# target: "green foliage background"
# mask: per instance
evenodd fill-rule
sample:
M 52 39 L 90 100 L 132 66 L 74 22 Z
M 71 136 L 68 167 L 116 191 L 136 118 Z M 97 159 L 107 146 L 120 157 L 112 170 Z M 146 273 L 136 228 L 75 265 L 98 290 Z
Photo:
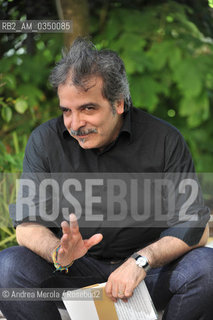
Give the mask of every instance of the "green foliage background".
M 104 30 L 97 38 L 99 44 L 105 47 L 109 47 L 119 52 L 125 63 L 129 79 L 134 105 L 139 108 L 143 108 L 161 118 L 165 119 L 179 128 L 189 144 L 196 166 L 197 171 L 212 172 L 213 168 L 212 158 L 213 154 L 212 98 L 213 80 L 213 40 L 205 37 L 194 23 L 189 20 L 187 13 L 192 14 L 192 8 L 170 1 L 162 5 L 149 6 L 140 11 L 120 8 L 112 10 L 110 17 Z
M 212 10 L 205 1 L 200 7 L 186 5 L 181 1 L 135 1 L 130 5 L 124 1 L 108 1 L 108 6 L 104 7 L 97 1 L 96 5 L 90 3 L 90 32 L 91 38 L 99 48 L 110 48 L 118 52 L 125 62 L 127 72 L 134 105 L 170 122 L 178 128 L 184 136 L 189 145 L 198 172 L 213 172 L 213 128 L 212 123 L 213 101 L 213 33 L 211 24 Z M 0 40 L 1 49 L 0 76 L 0 172 L 20 172 L 22 168 L 22 163 L 24 151 L 29 134 L 38 125 L 59 114 L 57 96 L 48 83 L 49 71 L 60 58 L 63 45 L 63 34 L 50 34 L 15 34 L 3 34 Z M 3 177 L 0 182 L 0 209 L 3 215 L 8 213 L 5 208 L 14 193 L 12 185 L 7 196 Z M 3 248 L 13 243 L 11 230 L 1 227 L 0 240 L 0 246 Z M 21 9 L 14 5 L 9 8 L 8 19 L 26 19 Z M 206 21 L 201 21 L 197 17 L 201 8 Z M 0 0 L 0 5 L 7 7 L 11 1 Z M 33 50 L 29 50 L 29 38 L 33 43 Z M 50 15 L 56 19 L 53 8 Z M 10 240 L 5 242 L 5 236 Z

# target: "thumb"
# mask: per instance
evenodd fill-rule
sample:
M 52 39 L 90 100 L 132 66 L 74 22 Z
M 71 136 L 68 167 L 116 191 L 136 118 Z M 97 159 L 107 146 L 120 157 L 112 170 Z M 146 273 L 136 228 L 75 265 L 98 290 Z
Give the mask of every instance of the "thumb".
M 85 245 L 88 249 L 88 250 L 93 246 L 97 244 L 101 241 L 102 241 L 103 237 L 103 235 L 99 233 L 100 234 L 96 234 L 89 238 L 90 239 L 84 240 Z

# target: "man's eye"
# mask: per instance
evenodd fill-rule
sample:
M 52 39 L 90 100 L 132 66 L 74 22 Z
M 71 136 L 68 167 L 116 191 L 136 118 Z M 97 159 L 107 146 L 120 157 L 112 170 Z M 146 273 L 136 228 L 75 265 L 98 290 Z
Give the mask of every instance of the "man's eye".
M 65 113 L 70 111 L 70 109 L 66 108 L 61 108 L 62 112 Z
M 87 111 L 95 110 L 94 109 L 94 107 L 90 106 L 92 107 L 89 106 L 84 109 Z

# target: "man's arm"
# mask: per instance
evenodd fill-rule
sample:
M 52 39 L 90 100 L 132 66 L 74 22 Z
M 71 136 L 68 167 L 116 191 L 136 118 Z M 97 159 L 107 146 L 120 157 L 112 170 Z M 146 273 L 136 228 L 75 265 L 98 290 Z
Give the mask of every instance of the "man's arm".
M 52 253 L 56 246 L 60 244 L 60 239 L 59 239 L 47 228 L 43 226 L 36 223 L 27 222 L 21 224 L 16 227 L 16 238 L 19 245 L 24 246 L 26 247 L 40 256 L 49 262 L 52 262 Z
M 199 243 L 193 246 L 189 246 L 183 241 L 177 238 L 170 236 L 166 236 L 137 252 L 141 255 L 142 255 L 146 256 L 149 262 L 150 266 L 154 268 L 162 266 L 176 259 L 191 250 L 198 247 L 203 246 L 207 243 L 207 241 L 209 234 L 209 226 L 207 225 L 199 242 Z
M 193 249 L 205 245 L 207 241 L 209 233 L 209 229 L 208 225 L 207 225 L 200 240 L 198 244 L 191 247 L 186 244 L 185 242 L 177 238 L 169 236 L 164 237 L 142 249 L 138 253 L 147 257 L 150 265 L 153 268 L 162 266 L 178 258 Z M 125 300 L 131 296 L 132 296 L 134 290 L 141 281 L 146 277 L 146 273 L 143 268 L 138 267 L 135 262 L 134 258 L 129 258 L 118 268 L 109 276 L 105 289 L 107 295 L 115 302 L 117 298 L 121 298 Z
M 16 235 L 18 244 L 26 247 L 40 256 L 49 262 L 53 262 L 52 259 L 52 254 L 55 248 L 60 244 L 61 246 L 58 252 L 57 260 L 63 267 L 69 264 L 73 261 L 85 255 L 89 249 L 93 246 L 97 244 L 102 240 L 103 236 L 100 234 L 96 234 L 89 238 L 90 239 L 83 240 L 81 235 L 79 231 L 78 223 L 75 215 L 71 213 L 70 217 L 70 221 L 69 225 L 65 220 L 61 224 L 63 235 L 61 239 L 59 239 L 47 228 L 41 225 L 34 223 L 23 223 L 17 226 L 16 231 Z

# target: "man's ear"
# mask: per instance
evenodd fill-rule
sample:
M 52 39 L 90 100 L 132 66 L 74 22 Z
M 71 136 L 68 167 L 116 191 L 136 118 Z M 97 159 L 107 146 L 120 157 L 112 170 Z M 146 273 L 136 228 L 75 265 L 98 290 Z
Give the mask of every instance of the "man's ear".
M 118 114 L 120 115 L 124 113 L 124 100 L 123 99 L 116 102 L 116 109 Z

